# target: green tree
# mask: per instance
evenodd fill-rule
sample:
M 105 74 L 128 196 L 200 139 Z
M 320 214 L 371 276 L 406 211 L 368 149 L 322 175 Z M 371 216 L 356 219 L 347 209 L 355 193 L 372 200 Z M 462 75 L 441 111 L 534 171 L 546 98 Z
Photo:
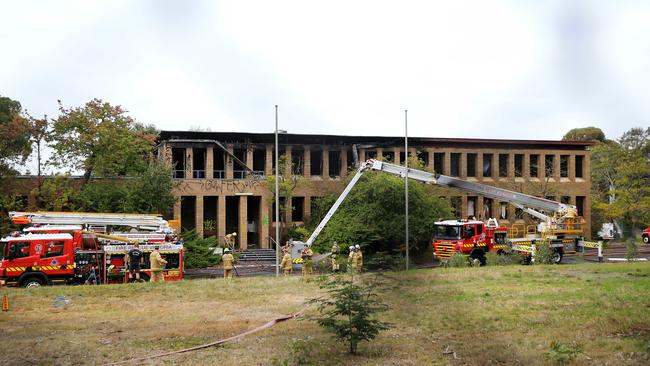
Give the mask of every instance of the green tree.
M 137 123 L 134 119 L 127 115 L 127 111 L 120 106 L 113 106 L 99 99 L 93 99 L 81 107 L 65 108 L 59 100 L 59 110 L 61 114 L 52 124 L 51 145 L 54 151 L 51 161 L 57 167 L 84 171 L 85 183 L 93 176 L 121 176 L 136 175 L 145 169 L 152 156 L 153 142 L 156 136 L 152 134 L 153 128 Z
M 142 173 L 128 182 L 126 187 L 127 191 L 124 208 L 125 212 L 152 213 L 167 213 L 171 211 L 177 198 L 173 194 L 173 190 L 176 184 L 172 178 L 172 172 L 171 167 L 167 166 L 164 162 L 157 160 L 150 161 Z
M 15 173 L 15 164 L 24 163 L 31 153 L 30 134 L 30 130 L 28 120 L 22 114 L 22 107 L 20 103 L 7 97 L 0 96 L 0 137 L 0 170 L 0 178 L 7 175 Z
M 44 146 L 49 135 L 51 125 L 46 114 L 42 119 L 38 119 L 31 116 L 29 116 L 29 125 L 31 138 L 30 141 L 36 147 L 37 176 L 42 176 L 42 150 Z
M 591 164 L 592 170 L 592 207 L 597 217 L 607 221 L 622 222 L 628 224 L 633 234 L 639 223 L 645 223 L 650 222 L 650 129 L 634 128 L 624 133 L 617 141 L 609 141 L 595 145 L 592 150 Z
M 316 250 L 328 250 L 332 242 L 362 244 L 372 252 L 390 252 L 394 249 L 402 247 L 405 242 L 405 211 L 404 179 L 380 172 L 369 171 L 363 175 L 316 240 Z M 435 187 L 411 181 L 409 185 L 409 237 L 412 248 L 415 252 L 430 249 L 430 243 L 434 222 L 440 218 L 451 217 L 451 210 L 447 201 L 438 197 L 434 192 Z M 330 195 L 317 200 L 313 225 L 316 225 L 336 200 L 336 196 Z
M 564 141 L 594 141 L 605 142 L 606 138 L 604 132 L 600 128 L 594 127 L 586 127 L 582 128 L 576 128 L 572 129 L 565 134 L 562 139 Z
M 281 227 L 281 238 L 285 237 L 288 229 L 287 224 L 285 219 L 288 213 L 293 211 L 292 198 L 296 189 L 300 188 L 307 187 L 309 183 L 301 174 L 297 165 L 293 163 L 287 153 L 278 157 L 278 166 L 275 168 L 278 169 L 278 188 L 280 199 L 284 201 L 279 206 L 280 216 L 279 220 Z M 274 174 L 266 177 L 266 188 L 273 194 L 269 196 L 269 203 L 272 204 L 275 202 L 275 169 Z
M 342 276 L 335 276 L 325 279 L 319 286 L 326 291 L 327 295 L 309 302 L 318 305 L 319 316 L 307 318 L 316 322 L 334 335 L 337 340 L 347 343 L 349 353 L 356 354 L 360 342 L 373 340 L 382 331 L 390 328 L 390 324 L 377 319 L 375 315 L 388 309 L 376 293 L 376 282 L 369 284 L 355 283 L 352 277 Z

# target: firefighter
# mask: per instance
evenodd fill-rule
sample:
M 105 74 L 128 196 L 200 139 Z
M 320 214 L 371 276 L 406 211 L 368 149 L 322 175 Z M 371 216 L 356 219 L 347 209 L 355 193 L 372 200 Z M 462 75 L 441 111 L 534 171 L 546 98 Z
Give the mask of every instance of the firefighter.
M 356 269 L 357 273 L 361 273 L 363 264 L 363 257 L 362 253 L 360 249 L 360 245 L 357 244 L 355 247 L 355 255 L 354 259 L 356 263 Z
M 152 277 L 151 279 L 154 283 L 160 281 L 165 282 L 163 271 L 164 265 L 167 264 L 167 261 L 163 259 L 161 255 L 158 250 L 160 249 L 157 245 L 151 253 L 149 257 Z
M 224 279 L 229 278 L 233 278 L 234 260 L 234 256 L 230 253 L 230 249 L 226 248 L 222 257 L 223 263 L 224 275 Z
M 139 248 L 139 244 L 135 243 L 132 248 L 128 253 L 126 257 L 128 261 L 129 276 L 129 280 L 132 281 L 141 282 L 140 275 L 140 266 L 143 256 L 143 252 Z
M 348 265 L 348 271 L 352 271 L 355 267 L 354 267 L 356 262 L 355 255 L 355 248 L 354 246 L 350 246 L 349 249 L 349 254 L 347 263 Z
M 331 257 L 330 255 L 332 270 L 334 272 L 338 272 L 339 270 L 339 265 L 337 261 L 339 253 L 339 250 L 338 245 L 336 241 L 334 241 L 331 250 Z
M 313 268 L 312 261 L 313 252 L 309 246 L 305 246 L 302 251 L 301 256 L 303 261 L 302 270 L 302 274 L 303 276 L 309 274 L 310 276 L 313 272 Z
M 280 266 L 282 269 L 284 277 L 285 276 L 287 276 L 291 274 L 293 264 L 291 255 L 287 249 L 283 249 L 284 254 Z

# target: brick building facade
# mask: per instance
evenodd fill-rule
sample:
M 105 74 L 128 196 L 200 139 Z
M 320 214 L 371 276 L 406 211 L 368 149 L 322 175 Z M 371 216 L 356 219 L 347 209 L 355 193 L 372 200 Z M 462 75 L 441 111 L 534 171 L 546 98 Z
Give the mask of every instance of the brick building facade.
M 223 237 L 228 233 L 238 232 L 238 246 L 243 249 L 250 247 L 268 248 L 274 232 L 272 191 L 267 188 L 265 177 L 274 173 L 274 134 L 162 131 L 157 153 L 174 166 L 174 176 L 178 183 L 175 193 L 180 199 L 174 207 L 174 219 L 180 219 L 184 229 L 195 229 L 201 234 Z M 590 200 L 590 142 L 514 140 L 423 138 L 409 138 L 409 154 L 416 155 L 429 167 L 442 174 L 541 196 L 576 205 L 580 214 L 586 220 L 585 235 L 589 235 L 591 223 Z M 357 136 L 279 134 L 279 153 L 290 156 L 293 163 L 286 166 L 311 183 L 294 191 L 292 201 L 293 212 L 287 212 L 285 219 L 290 224 L 302 224 L 311 217 L 312 202 L 326 193 L 342 191 L 350 170 L 355 168 L 354 157 L 356 151 L 359 161 L 380 157 L 399 164 L 405 160 L 403 137 L 379 137 Z M 448 199 L 459 217 L 498 217 L 501 223 L 508 225 L 524 221 L 521 212 L 508 204 L 440 187 L 437 192 Z

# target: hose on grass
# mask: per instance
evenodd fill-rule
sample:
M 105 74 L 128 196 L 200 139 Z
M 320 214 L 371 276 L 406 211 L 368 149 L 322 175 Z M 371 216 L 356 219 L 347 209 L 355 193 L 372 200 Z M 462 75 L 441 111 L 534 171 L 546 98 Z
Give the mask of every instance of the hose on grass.
M 134 358 L 105 364 L 102 366 L 108 366 L 121 365 L 133 362 L 140 362 L 152 359 L 188 352 L 221 345 L 225 343 L 237 340 L 243 337 L 271 327 L 278 323 L 293 319 L 302 315 L 309 306 L 308 304 L 299 311 L 290 315 L 274 319 L 264 324 L 237 335 L 209 343 L 196 346 L 179 350 L 162 353 L 139 358 Z

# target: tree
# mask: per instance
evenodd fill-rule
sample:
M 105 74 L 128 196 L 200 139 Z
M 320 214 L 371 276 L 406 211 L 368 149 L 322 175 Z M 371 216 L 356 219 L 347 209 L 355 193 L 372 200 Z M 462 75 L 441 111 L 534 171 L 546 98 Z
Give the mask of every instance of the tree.
M 30 132 L 28 121 L 22 114 L 22 107 L 19 102 L 6 97 L 0 96 L 0 137 L 0 169 L 0 177 L 15 173 L 14 164 L 24 163 L 31 153 Z
M 390 329 L 390 324 L 376 319 L 377 313 L 387 310 L 387 306 L 383 304 L 376 292 L 376 281 L 368 285 L 354 282 L 352 277 L 342 276 L 335 276 L 321 282 L 320 288 L 326 291 L 327 295 L 309 302 L 318 305 L 319 316 L 308 318 L 333 333 L 337 340 L 347 343 L 349 353 L 356 354 L 360 342 L 373 340 L 383 330 Z
M 163 214 L 171 211 L 177 198 L 173 194 L 173 190 L 176 183 L 172 178 L 172 172 L 171 168 L 161 161 L 155 160 L 150 162 L 141 174 L 127 183 L 127 191 L 124 208 L 125 212 L 152 213 L 156 213 Z
M 401 247 L 405 242 L 405 214 L 404 179 L 380 172 L 369 171 L 363 175 L 319 236 L 315 244 L 318 251 L 328 249 L 331 242 L 363 244 L 373 252 L 382 251 L 387 253 Z M 409 185 L 409 237 L 414 252 L 430 249 L 430 243 L 434 222 L 440 218 L 451 217 L 451 209 L 447 201 L 435 195 L 435 187 L 411 181 Z M 330 195 L 317 200 L 313 224 L 316 225 L 336 200 L 336 196 Z
M 606 138 L 604 132 L 600 128 L 594 127 L 586 127 L 582 128 L 576 128 L 572 129 L 563 136 L 562 141 L 596 141 L 605 142 Z
M 50 123 L 46 114 L 42 119 L 37 119 L 29 115 L 29 125 L 31 138 L 30 141 L 31 143 L 36 145 L 37 175 L 40 177 L 42 173 L 42 160 L 41 156 L 43 145 L 48 137 L 50 127 Z
M 597 216 L 601 216 L 605 220 L 611 220 L 616 223 L 620 221 L 629 224 L 632 232 L 637 228 L 638 224 L 650 222 L 650 129 L 634 128 L 624 133 L 617 141 L 609 141 L 595 145 L 592 150 L 592 177 L 593 201 L 592 206 Z
M 286 222 L 285 218 L 288 213 L 293 211 L 292 198 L 295 190 L 301 187 L 306 187 L 309 183 L 304 178 L 296 165 L 291 160 L 287 153 L 278 157 L 278 166 L 275 168 L 278 169 L 278 187 L 279 195 L 284 201 L 279 206 L 280 216 L 279 220 L 281 227 L 281 237 L 284 237 L 287 231 Z M 275 174 L 266 177 L 266 187 L 273 194 L 268 197 L 271 204 L 275 203 Z M 289 174 L 286 173 L 289 169 Z
M 59 110 L 61 115 L 53 122 L 51 140 L 54 152 L 51 162 L 57 167 L 84 171 L 85 183 L 93 176 L 122 176 L 135 175 L 144 170 L 152 156 L 152 146 L 156 136 L 152 134 L 153 128 L 137 123 L 134 119 L 127 115 L 127 111 L 120 106 L 113 106 L 99 99 L 93 99 L 81 107 L 65 108 L 59 100 Z

